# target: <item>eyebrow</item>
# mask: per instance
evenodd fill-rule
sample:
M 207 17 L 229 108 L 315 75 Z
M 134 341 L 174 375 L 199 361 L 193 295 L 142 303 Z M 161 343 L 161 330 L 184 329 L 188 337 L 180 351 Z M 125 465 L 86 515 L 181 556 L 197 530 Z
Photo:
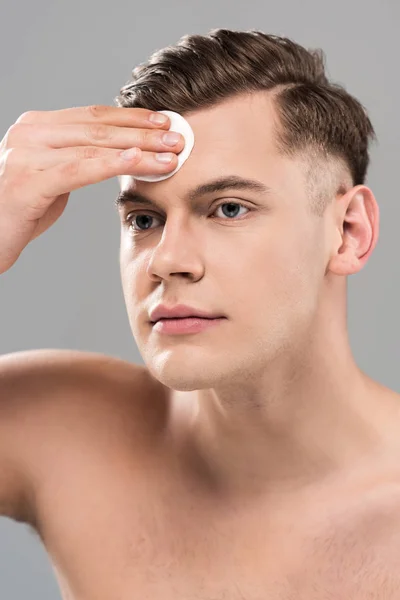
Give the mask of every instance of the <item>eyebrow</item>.
M 232 189 L 241 190 L 246 190 L 263 194 L 268 194 L 273 190 L 258 180 L 252 179 L 247 179 L 234 175 L 227 175 L 229 176 L 220 177 L 199 185 L 192 189 L 185 195 L 186 200 L 191 204 L 199 203 L 199 199 L 207 195 Z M 156 202 L 152 201 L 149 197 L 139 193 L 132 189 L 128 189 L 119 193 L 114 202 L 115 208 L 120 209 L 128 203 L 132 203 L 155 207 L 161 209 Z

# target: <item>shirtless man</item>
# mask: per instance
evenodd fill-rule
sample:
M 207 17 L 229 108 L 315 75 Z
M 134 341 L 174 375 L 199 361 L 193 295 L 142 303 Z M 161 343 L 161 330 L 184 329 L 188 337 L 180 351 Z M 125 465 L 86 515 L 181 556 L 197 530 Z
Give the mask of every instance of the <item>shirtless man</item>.
M 160 141 L 170 123 L 151 123 L 151 109 L 96 106 L 23 114 L 7 133 L 1 144 L 0 211 L 0 273 L 10 269 L 29 242 L 48 229 L 62 214 L 72 190 L 123 174 L 118 208 L 121 219 L 121 276 L 131 328 L 146 367 L 99 354 L 73 351 L 41 350 L 7 354 L 0 361 L 0 513 L 32 526 L 44 542 L 65 600 L 206 600 L 228 598 L 232 600 L 394 599 L 400 597 L 400 434 L 399 395 L 369 378 L 355 363 L 349 344 L 346 322 L 346 277 L 363 269 L 377 242 L 380 212 L 372 191 L 364 184 L 354 185 L 347 170 L 340 171 L 341 185 L 321 217 L 309 211 L 305 162 L 299 156 L 285 157 L 276 148 L 277 107 L 270 91 L 234 95 L 212 106 L 184 114 L 197 140 L 185 166 L 170 178 L 154 183 L 135 181 L 135 175 L 168 173 L 175 168 L 184 139 L 168 148 Z M 154 325 L 154 308 L 161 302 L 169 308 L 182 303 L 220 318 L 207 328 L 200 319 L 192 332 L 174 336 L 165 324 Z M 119 152 L 134 146 L 142 149 L 138 156 L 125 162 Z M 157 163 L 154 153 L 172 151 L 172 163 Z M 194 198 L 193 189 L 217 179 L 219 183 Z M 247 186 L 231 176 L 259 182 Z M 331 179 L 328 171 L 318 175 L 325 182 Z M 240 210 L 231 218 L 226 207 Z

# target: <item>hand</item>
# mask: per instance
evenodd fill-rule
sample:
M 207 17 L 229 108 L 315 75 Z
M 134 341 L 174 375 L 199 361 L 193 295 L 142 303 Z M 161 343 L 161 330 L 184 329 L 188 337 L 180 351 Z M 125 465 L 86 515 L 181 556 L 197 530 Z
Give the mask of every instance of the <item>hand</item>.
M 0 274 L 8 270 L 16 261 L 27 244 L 48 229 L 62 214 L 67 204 L 71 191 L 119 175 L 143 175 L 168 173 L 178 166 L 177 154 L 185 147 L 182 134 L 177 144 L 168 147 L 162 141 L 162 136 L 169 129 L 170 121 L 168 117 L 165 124 L 155 124 L 148 120 L 153 111 L 140 108 L 125 108 L 95 105 L 52 111 L 33 111 L 24 113 L 9 129 L 0 144 Z M 121 156 L 121 151 L 130 148 L 139 148 L 138 154 L 130 160 L 124 160 Z M 172 153 L 172 159 L 170 163 L 156 161 L 156 153 Z

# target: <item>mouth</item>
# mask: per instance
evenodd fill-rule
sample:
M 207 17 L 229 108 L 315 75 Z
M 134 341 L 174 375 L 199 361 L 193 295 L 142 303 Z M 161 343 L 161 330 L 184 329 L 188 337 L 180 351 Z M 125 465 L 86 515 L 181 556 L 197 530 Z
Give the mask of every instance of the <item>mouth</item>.
M 223 317 L 202 317 L 195 315 L 190 315 L 192 316 L 182 317 L 161 318 L 156 321 L 151 321 L 152 325 L 160 321 L 178 321 L 188 319 L 192 319 L 211 320 L 215 320 Z
M 170 321 L 175 321 L 194 320 L 192 319 L 201 320 L 207 320 L 211 321 L 221 319 L 226 317 L 202 317 L 194 315 L 191 316 L 183 317 L 160 318 L 156 321 L 151 321 L 149 322 L 153 325 L 159 322 Z
M 154 322 L 150 322 L 154 332 L 173 335 L 182 334 L 191 334 L 198 333 L 207 329 L 217 326 L 217 324 L 223 320 L 226 320 L 226 317 L 217 317 L 213 318 L 205 317 L 198 317 L 195 316 L 191 317 L 161 318 Z

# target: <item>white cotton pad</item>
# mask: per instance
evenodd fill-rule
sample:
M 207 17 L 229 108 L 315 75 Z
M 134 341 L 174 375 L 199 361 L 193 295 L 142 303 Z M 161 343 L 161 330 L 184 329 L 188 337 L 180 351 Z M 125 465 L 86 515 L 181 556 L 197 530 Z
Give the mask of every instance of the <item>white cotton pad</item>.
M 157 111 L 166 115 L 170 118 L 171 124 L 169 130 L 180 133 L 184 137 L 185 143 L 183 150 L 177 155 L 178 161 L 177 167 L 172 171 L 165 174 L 141 176 L 135 176 L 133 179 L 150 182 L 157 182 L 168 178 L 174 175 L 182 166 L 189 156 L 194 145 L 194 134 L 192 128 L 183 116 L 173 111 L 165 110 Z

